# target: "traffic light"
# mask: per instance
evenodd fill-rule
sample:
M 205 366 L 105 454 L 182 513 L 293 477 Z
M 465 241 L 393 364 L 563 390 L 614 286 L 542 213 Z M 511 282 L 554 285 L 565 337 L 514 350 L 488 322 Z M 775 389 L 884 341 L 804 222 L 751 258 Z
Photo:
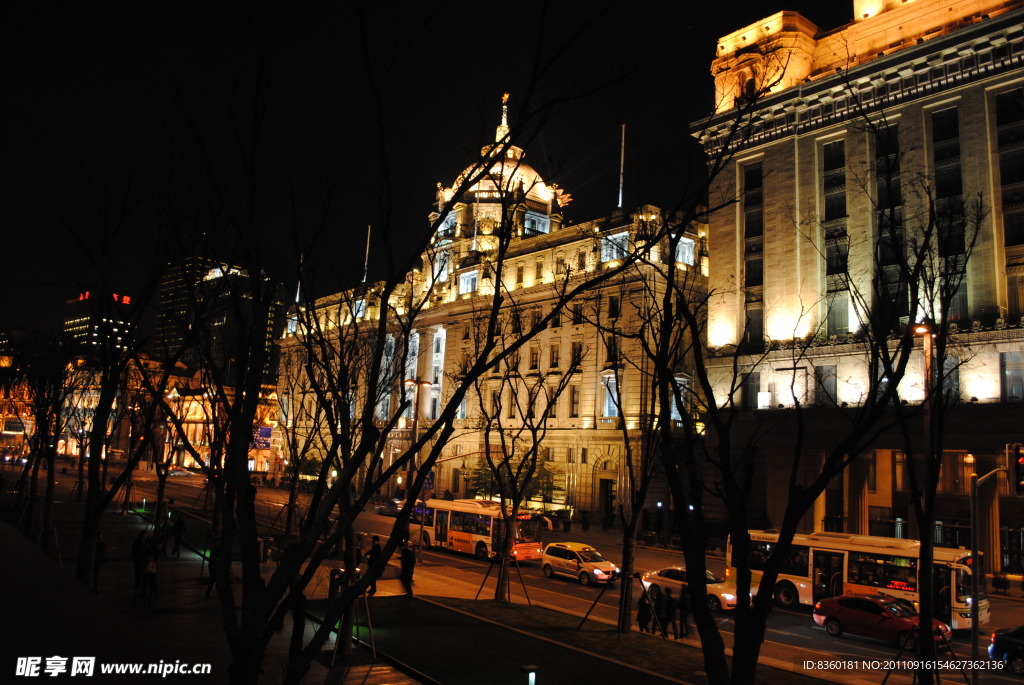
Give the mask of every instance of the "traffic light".
M 1024 497 L 1024 454 L 1022 454 L 1022 447 L 1021 443 L 1016 443 L 1013 447 L 1012 457 L 1013 465 L 1013 481 L 1015 494 L 1019 497 Z

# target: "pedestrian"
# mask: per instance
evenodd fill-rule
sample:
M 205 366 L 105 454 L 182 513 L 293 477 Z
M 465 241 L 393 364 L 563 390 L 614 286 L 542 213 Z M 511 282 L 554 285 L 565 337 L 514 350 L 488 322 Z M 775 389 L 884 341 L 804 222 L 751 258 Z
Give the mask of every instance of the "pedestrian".
M 186 526 L 180 511 L 173 525 L 172 530 L 174 546 L 173 547 L 172 552 L 176 557 L 180 557 L 180 550 L 182 541 Z
M 380 536 L 374 535 L 372 539 L 372 544 L 365 557 L 368 567 L 372 566 L 380 555 L 382 551 L 380 543 Z M 372 596 L 376 592 L 377 588 L 376 583 L 378 573 L 371 573 L 370 578 L 370 582 L 368 588 L 368 595 Z
M 407 597 L 413 596 L 413 589 L 412 591 L 414 569 L 416 560 L 414 551 L 409 545 L 407 540 L 403 540 L 400 544 L 400 549 L 401 583 L 406 592 Z
M 94 590 L 99 595 L 99 579 L 101 567 L 106 561 L 106 543 L 102 532 L 97 532 L 96 546 L 94 560 L 94 574 L 93 578 Z
M 164 521 L 160 528 L 155 541 L 158 553 L 161 558 L 167 558 L 167 546 L 172 536 L 172 532 L 171 525 L 166 521 Z
M 205 596 L 209 600 L 215 588 L 220 567 L 220 546 L 221 542 L 219 536 L 214 536 L 211 541 L 208 559 L 209 570 L 208 585 Z
M 147 605 L 151 605 L 154 597 L 158 594 L 156 585 L 157 579 L 159 551 L 153 551 L 147 555 L 145 571 L 142 582 L 142 597 Z
M 145 571 L 148 543 L 148 535 L 145 530 L 140 532 L 138 536 L 133 542 L 131 548 L 131 554 L 134 566 L 134 587 L 137 592 L 141 591 L 142 583 L 142 579 Z
M 679 620 L 681 633 L 684 638 L 689 636 L 689 629 L 688 618 L 691 611 L 691 598 L 687 587 L 680 588 L 680 595 L 678 600 Z
M 646 592 L 643 592 L 639 601 L 638 606 L 637 619 L 640 631 L 646 633 L 652 632 L 651 628 L 652 610 L 648 596 Z
M 673 639 L 679 640 L 679 624 L 678 620 L 679 614 L 679 602 L 673 597 L 671 588 L 664 589 L 665 599 L 665 621 L 662 625 L 663 636 L 667 638 L 669 626 L 671 627 L 673 635 Z
M 662 633 L 664 637 L 666 635 L 668 607 L 666 594 L 663 592 L 659 592 L 655 595 L 654 602 L 654 614 L 657 632 Z

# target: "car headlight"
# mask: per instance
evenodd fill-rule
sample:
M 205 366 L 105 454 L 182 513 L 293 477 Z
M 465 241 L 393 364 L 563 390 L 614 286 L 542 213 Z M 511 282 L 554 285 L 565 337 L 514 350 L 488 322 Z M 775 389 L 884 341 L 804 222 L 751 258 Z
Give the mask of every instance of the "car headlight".
M 734 594 L 728 593 L 723 593 L 722 596 L 724 600 L 729 601 L 735 601 L 736 597 Z

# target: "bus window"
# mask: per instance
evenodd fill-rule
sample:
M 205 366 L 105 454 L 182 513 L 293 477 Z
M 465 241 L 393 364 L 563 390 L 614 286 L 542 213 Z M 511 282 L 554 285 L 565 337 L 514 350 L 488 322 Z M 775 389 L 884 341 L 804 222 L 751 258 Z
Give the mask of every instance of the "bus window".
M 916 560 L 911 558 L 885 555 L 851 552 L 849 556 L 848 582 L 863 585 L 913 592 L 917 590 L 916 565 Z

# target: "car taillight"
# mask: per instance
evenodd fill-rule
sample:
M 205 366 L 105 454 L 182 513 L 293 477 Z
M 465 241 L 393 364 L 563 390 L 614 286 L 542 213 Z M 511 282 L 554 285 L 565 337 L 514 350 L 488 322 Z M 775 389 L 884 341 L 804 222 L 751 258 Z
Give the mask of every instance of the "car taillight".
M 821 603 L 819 602 L 818 601 L 815 605 L 814 610 L 816 611 L 820 611 L 821 607 Z
M 991 636 L 991 643 L 996 643 L 997 637 L 996 633 L 992 633 Z

